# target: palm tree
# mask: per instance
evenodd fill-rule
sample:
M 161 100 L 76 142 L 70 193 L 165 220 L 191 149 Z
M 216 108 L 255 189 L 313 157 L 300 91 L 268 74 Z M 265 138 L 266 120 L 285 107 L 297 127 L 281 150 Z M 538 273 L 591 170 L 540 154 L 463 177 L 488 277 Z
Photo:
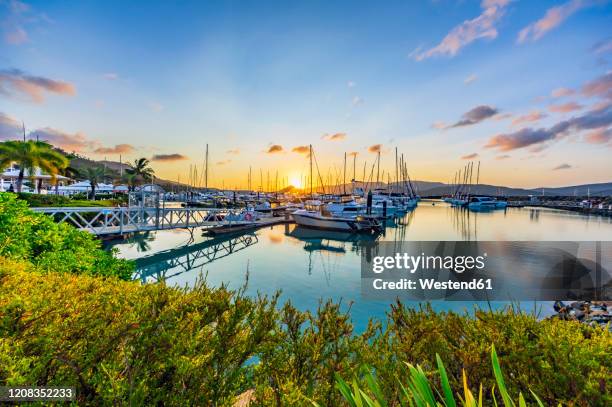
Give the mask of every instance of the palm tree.
M 60 170 L 60 175 L 64 176 L 68 178 L 72 178 L 73 179 L 78 177 L 79 176 L 79 172 L 77 168 L 71 167 L 70 165 Z M 55 183 L 55 192 L 56 196 L 58 193 L 59 183 L 57 180 Z
M 105 170 L 103 167 L 87 167 L 78 171 L 81 177 L 89 181 L 91 189 L 91 199 L 95 201 L 95 191 L 99 183 L 104 181 L 106 177 Z
M 8 168 L 14 162 L 19 165 L 19 173 L 17 181 L 16 189 L 18 193 L 21 191 L 26 170 L 31 178 L 33 178 L 37 169 L 49 173 L 53 182 L 58 173 L 69 165 L 69 161 L 64 155 L 53 149 L 51 145 L 45 142 L 29 140 L 30 141 L 7 141 L 0 143 L 0 169 Z
M 122 182 L 123 181 L 128 185 L 128 189 L 130 192 L 134 190 L 137 179 L 138 176 L 136 174 L 127 172 L 123 174 Z
M 141 177 L 145 181 L 152 180 L 155 171 L 151 168 L 149 159 L 144 158 L 140 158 L 135 161 L 131 168 L 126 169 L 126 173 L 136 175 L 134 176 Z

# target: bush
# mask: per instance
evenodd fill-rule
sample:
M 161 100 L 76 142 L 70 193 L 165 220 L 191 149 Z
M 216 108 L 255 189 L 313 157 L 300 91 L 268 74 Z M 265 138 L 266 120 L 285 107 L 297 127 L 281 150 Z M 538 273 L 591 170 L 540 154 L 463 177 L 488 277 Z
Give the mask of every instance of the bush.
M 125 199 L 108 199 L 91 201 L 87 199 L 87 196 L 80 196 L 76 194 L 70 197 L 66 196 L 49 194 L 40 194 L 18 193 L 18 199 L 26 201 L 30 207 L 110 207 L 119 205 L 125 203 Z
M 348 315 L 337 303 L 323 302 L 315 313 L 301 312 L 288 303 L 280 308 L 276 306 L 277 297 L 246 298 L 243 290 L 211 289 L 201 282 L 190 290 L 169 287 L 163 284 L 147 285 L 111 279 L 38 272 L 33 266 L 0 259 L 0 385 L 76 385 L 79 404 L 194 405 L 231 405 L 237 396 L 251 389 L 255 397 L 253 405 L 310 405 L 310 399 L 322 405 L 343 405 L 343 396 L 335 387 L 337 377 L 358 377 L 360 387 L 367 388 L 367 377 L 361 374 L 360 366 L 370 366 L 389 405 L 398 405 L 402 395 L 401 385 L 410 374 L 405 362 L 420 365 L 424 374 L 436 388 L 441 389 L 436 353 L 444 360 L 452 392 L 463 395 L 462 370 L 466 372 L 472 394 L 478 395 L 478 382 L 489 390 L 495 383 L 490 356 L 493 343 L 503 365 L 505 383 L 511 395 L 523 394 L 529 404 L 535 402 L 531 390 L 547 405 L 561 403 L 576 406 L 606 406 L 612 403 L 610 394 L 612 362 L 609 356 L 612 345 L 611 335 L 607 330 L 562 320 L 539 321 L 533 316 L 511 311 L 478 311 L 474 316 L 434 312 L 428 308 L 413 310 L 397 304 L 383 323 L 373 321 L 366 333 L 355 335 Z
M 133 262 L 114 258 L 114 252 L 104 251 L 101 247 L 100 241 L 87 232 L 80 231 L 67 224 L 59 224 L 54 222 L 51 217 L 30 211 L 26 202 L 16 199 L 15 195 L 10 193 L 0 193 L 0 256 L 14 259 L 30 261 L 41 271 L 67 272 L 78 274 L 88 274 L 102 276 L 114 276 L 127 280 L 131 279 L 134 268 Z

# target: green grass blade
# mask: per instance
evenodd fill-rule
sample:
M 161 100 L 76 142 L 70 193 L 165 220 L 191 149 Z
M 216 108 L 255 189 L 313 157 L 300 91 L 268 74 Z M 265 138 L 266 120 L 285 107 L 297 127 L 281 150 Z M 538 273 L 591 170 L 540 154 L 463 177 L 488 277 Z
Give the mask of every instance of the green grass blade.
M 444 365 L 439 355 L 436 353 L 436 358 L 440 379 L 444 396 L 444 402 L 447 407 L 456 407 L 456 403 L 453 394 L 448 378 Z
M 508 393 L 503 377 L 501 370 L 499 361 L 496 353 L 494 345 L 492 345 L 491 355 L 494 375 L 497 383 L 498 388 L 503 400 L 505 407 L 515 407 L 515 403 L 511 399 Z

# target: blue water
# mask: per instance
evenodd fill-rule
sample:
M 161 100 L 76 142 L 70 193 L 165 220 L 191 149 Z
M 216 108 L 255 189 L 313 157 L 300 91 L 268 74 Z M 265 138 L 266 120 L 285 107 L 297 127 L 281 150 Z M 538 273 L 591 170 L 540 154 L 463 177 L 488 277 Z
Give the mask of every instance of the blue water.
M 389 308 L 389 301 L 374 301 L 361 299 L 360 258 L 363 242 L 369 237 L 304 229 L 293 225 L 278 225 L 240 236 L 217 238 L 204 237 L 198 229 L 191 232 L 184 230 L 162 231 L 139 234 L 128 240 L 110 242 L 112 246 L 118 248 L 120 257 L 137 260 L 137 271 L 135 278 L 147 283 L 165 279 L 168 284 L 190 286 L 200 277 L 205 278 L 209 285 L 218 286 L 224 283 L 236 289 L 245 283 L 247 272 L 249 276 L 247 294 L 272 294 L 281 290 L 281 300 L 290 299 L 294 305 L 303 310 L 316 310 L 319 300 L 330 298 L 343 303 L 346 308 L 351 303 L 351 316 L 358 332 L 366 327 L 369 317 L 382 317 Z M 407 241 L 472 240 L 495 241 L 575 241 L 612 240 L 612 219 L 543 208 L 509 208 L 503 211 L 478 213 L 452 208 L 444 203 L 422 201 L 415 210 L 387 225 L 380 240 L 398 242 Z M 487 303 L 447 301 L 432 301 L 431 306 L 437 310 L 471 311 L 475 306 L 488 307 Z M 539 312 L 542 316 L 552 313 L 550 303 L 521 303 L 525 310 Z M 491 306 L 498 308 L 508 303 L 494 302 Z M 411 306 L 418 306 L 418 302 L 411 302 Z

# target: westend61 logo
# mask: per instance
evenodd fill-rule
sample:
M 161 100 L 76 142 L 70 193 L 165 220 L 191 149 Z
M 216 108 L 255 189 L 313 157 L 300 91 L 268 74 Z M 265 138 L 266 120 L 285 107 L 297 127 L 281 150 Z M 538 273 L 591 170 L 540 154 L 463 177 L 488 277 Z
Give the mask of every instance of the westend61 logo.
M 612 242 L 447 242 L 377 242 L 363 246 L 362 254 L 362 296 L 368 299 L 380 299 L 393 300 L 398 297 L 409 300 L 502 300 L 507 301 L 536 300 L 549 301 L 563 299 L 612 300 L 610 271 L 612 264 Z
M 417 256 L 411 255 L 408 253 L 396 253 L 395 256 L 374 256 L 372 263 L 372 271 L 378 275 L 387 269 L 404 269 L 413 274 L 420 269 L 431 270 L 441 270 L 439 269 L 451 270 L 457 273 L 463 273 L 464 271 L 481 270 L 485 269 L 485 261 L 488 253 L 484 253 L 480 256 L 426 256 L 424 252 Z

